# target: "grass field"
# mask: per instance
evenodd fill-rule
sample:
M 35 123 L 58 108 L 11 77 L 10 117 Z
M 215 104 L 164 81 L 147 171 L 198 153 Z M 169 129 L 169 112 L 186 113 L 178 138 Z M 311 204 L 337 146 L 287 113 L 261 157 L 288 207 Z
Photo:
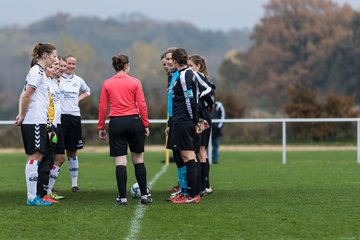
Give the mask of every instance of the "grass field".
M 176 184 L 176 170 L 173 164 L 153 183 L 152 192 L 155 202 L 148 206 L 139 205 L 138 200 L 130 199 L 128 207 L 114 207 L 114 201 L 117 194 L 115 182 L 115 170 L 113 160 L 104 153 L 80 154 L 80 173 L 79 184 L 83 191 L 79 193 L 71 193 L 70 188 L 70 179 L 66 163 L 55 186 L 66 198 L 59 204 L 48 208 L 42 207 L 29 207 L 25 205 L 26 193 L 24 174 L 25 154 L 0 154 L 0 239 L 152 239 L 360 239 L 360 167 L 356 162 L 356 151 L 339 151 L 323 152 L 287 152 L 287 165 L 281 165 L 281 152 L 222 152 L 220 164 L 211 166 L 211 184 L 215 193 L 203 198 L 200 204 L 188 205 L 175 205 L 165 201 L 168 195 L 167 189 Z M 164 158 L 162 153 L 146 153 L 146 162 L 149 182 L 163 169 L 161 162 Z M 133 167 L 131 163 L 128 167 L 128 188 L 135 182 Z

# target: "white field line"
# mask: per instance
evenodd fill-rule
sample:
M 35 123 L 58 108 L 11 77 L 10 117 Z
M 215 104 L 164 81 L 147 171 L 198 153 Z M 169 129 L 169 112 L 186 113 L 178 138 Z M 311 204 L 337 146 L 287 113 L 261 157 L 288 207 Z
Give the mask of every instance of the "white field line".
M 132 220 L 128 235 L 126 239 L 131 240 L 136 240 L 137 234 L 139 233 L 141 226 L 141 220 L 145 213 L 147 207 L 151 207 L 149 206 L 145 206 L 139 202 L 137 206 L 135 211 L 135 215 L 133 219 Z M 165 173 L 167 169 L 167 167 L 165 164 L 162 168 L 153 178 L 148 184 L 149 188 L 151 189 L 153 185 L 154 185 L 161 175 Z

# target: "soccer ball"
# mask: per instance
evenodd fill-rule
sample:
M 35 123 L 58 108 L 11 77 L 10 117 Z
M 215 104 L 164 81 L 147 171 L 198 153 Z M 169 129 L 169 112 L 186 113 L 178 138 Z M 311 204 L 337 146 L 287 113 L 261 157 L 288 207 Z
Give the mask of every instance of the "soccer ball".
M 136 199 L 140 199 L 141 197 L 141 192 L 138 184 L 137 182 L 133 184 L 131 188 L 131 196 Z M 147 189 L 147 193 L 149 193 L 150 192 L 148 186 Z

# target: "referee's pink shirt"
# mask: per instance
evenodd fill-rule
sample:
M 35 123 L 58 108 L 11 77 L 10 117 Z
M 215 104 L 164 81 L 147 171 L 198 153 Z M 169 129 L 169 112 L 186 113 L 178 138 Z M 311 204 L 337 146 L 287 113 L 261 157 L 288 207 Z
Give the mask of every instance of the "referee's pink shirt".
M 122 116 L 126 116 L 138 114 L 141 116 L 142 123 L 145 128 L 149 126 L 147 107 L 141 84 L 139 80 L 126 74 L 122 73 L 118 73 L 104 82 L 102 87 L 99 104 L 98 121 L 98 129 L 102 130 L 106 128 L 105 123 L 107 108 L 109 102 L 110 108 L 109 117 Z

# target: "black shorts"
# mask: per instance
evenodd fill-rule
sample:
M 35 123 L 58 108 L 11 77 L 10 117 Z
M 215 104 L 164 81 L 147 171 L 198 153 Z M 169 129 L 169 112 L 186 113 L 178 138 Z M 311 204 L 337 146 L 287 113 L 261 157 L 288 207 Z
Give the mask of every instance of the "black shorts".
M 47 152 L 49 143 L 49 138 L 47 130 L 47 125 L 45 124 L 21 124 L 21 129 L 23 141 L 24 148 L 27 155 L 31 155 L 38 151 L 44 154 Z
M 82 130 L 81 125 L 81 118 L 80 116 L 76 116 L 65 114 L 61 116 L 61 123 L 62 127 L 65 146 L 65 150 L 75 151 L 83 148 Z
M 57 154 L 64 154 L 65 152 L 64 138 L 63 136 L 62 125 L 60 124 L 58 124 L 55 131 L 56 131 L 57 136 L 58 140 L 57 144 L 54 147 L 54 153 Z
M 175 120 L 173 124 L 172 137 L 172 149 L 174 150 L 187 151 L 194 151 L 195 149 L 195 144 L 194 140 L 195 136 L 195 127 L 193 121 L 177 121 Z
M 109 123 L 109 138 L 110 152 L 110 156 L 114 157 L 127 155 L 127 149 L 129 144 L 130 151 L 136 153 L 140 153 L 144 152 L 145 139 L 144 128 L 141 119 L 139 115 L 130 115 L 132 116 L 127 116 L 111 117 Z
M 173 122 L 172 118 L 169 118 L 168 123 L 169 130 L 167 138 L 167 143 L 166 148 L 168 149 L 172 149 L 172 134 Z

